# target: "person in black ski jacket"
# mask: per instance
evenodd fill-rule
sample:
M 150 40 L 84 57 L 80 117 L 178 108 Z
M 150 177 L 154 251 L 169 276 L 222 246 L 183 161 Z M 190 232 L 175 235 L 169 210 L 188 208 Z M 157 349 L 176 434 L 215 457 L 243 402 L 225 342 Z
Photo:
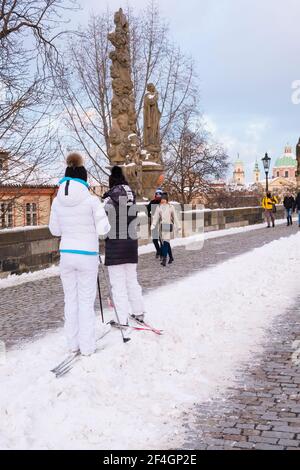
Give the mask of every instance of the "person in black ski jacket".
M 294 205 L 294 210 L 297 210 L 298 214 L 298 219 L 299 229 L 300 227 L 300 192 L 298 192 Z
M 286 211 L 287 222 L 287 226 L 292 225 L 293 223 L 292 219 L 292 215 L 294 208 L 295 204 L 295 200 L 291 193 L 288 193 L 285 197 L 283 203 L 284 206 Z
M 114 166 L 111 171 L 109 182 L 109 191 L 103 195 L 105 207 L 111 227 L 111 229 L 105 241 L 105 264 L 108 268 L 109 277 L 112 290 L 113 300 L 116 309 L 118 313 L 121 325 L 127 325 L 129 315 L 141 321 L 144 321 L 144 306 L 142 294 L 142 290 L 137 278 L 138 248 L 138 244 L 136 228 L 137 216 L 137 210 L 135 206 L 135 195 L 129 186 L 123 174 L 121 167 Z
M 159 187 L 155 192 L 155 196 L 153 200 L 148 204 L 147 208 L 150 225 L 151 227 L 151 223 L 157 209 L 161 201 L 162 196 L 163 192 Z M 162 255 L 161 251 L 162 247 L 162 242 L 159 236 L 159 232 L 158 228 L 153 229 L 155 230 L 151 230 L 151 234 L 152 240 L 156 250 L 156 257 L 157 259 L 161 257 Z

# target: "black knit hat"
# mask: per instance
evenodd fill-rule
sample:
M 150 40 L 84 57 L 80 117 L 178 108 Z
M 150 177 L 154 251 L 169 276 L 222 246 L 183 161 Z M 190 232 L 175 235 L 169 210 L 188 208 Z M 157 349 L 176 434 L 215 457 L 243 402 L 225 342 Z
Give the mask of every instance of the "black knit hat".
M 112 166 L 111 172 L 111 176 L 113 176 L 115 178 L 121 178 L 123 177 L 123 173 L 122 168 L 118 166 L 114 166 L 113 168 Z
M 83 159 L 81 155 L 77 153 L 72 153 L 68 155 L 67 160 L 67 167 L 65 172 L 65 176 L 68 177 L 80 179 L 86 181 L 87 181 L 87 172 L 84 166 L 83 165 Z
M 115 186 L 120 185 L 126 185 L 128 184 L 123 174 L 122 168 L 118 166 L 114 166 L 111 170 L 111 174 L 109 177 L 109 185 L 110 189 Z

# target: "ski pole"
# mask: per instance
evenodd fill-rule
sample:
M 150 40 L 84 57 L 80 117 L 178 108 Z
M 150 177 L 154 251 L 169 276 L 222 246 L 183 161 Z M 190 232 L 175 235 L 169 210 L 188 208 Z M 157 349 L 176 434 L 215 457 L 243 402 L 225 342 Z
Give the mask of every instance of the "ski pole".
M 102 319 L 102 323 L 104 323 L 104 319 L 103 308 L 101 292 L 101 288 L 100 284 L 99 273 L 98 274 L 97 281 L 98 287 L 99 299 L 101 315 Z
M 107 286 L 109 293 L 110 298 L 112 302 L 116 318 L 119 325 L 120 325 L 119 314 L 118 316 L 117 310 L 113 301 L 111 286 L 105 270 L 104 266 L 102 262 L 101 256 L 99 256 L 101 268 L 102 268 L 104 276 Z M 121 335 L 124 343 L 125 343 L 129 342 L 131 338 L 126 338 L 124 335 L 122 328 L 120 328 Z

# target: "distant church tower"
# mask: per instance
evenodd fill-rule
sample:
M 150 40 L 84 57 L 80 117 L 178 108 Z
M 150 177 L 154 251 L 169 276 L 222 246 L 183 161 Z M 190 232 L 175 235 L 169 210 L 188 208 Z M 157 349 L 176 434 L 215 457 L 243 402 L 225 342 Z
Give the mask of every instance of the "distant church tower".
M 260 179 L 260 170 L 259 165 L 257 160 L 256 159 L 256 163 L 255 163 L 253 175 L 254 175 L 254 183 L 259 183 Z
M 245 175 L 244 164 L 240 159 L 238 153 L 238 158 L 234 165 L 233 180 L 234 183 L 241 186 L 244 186 L 245 182 Z

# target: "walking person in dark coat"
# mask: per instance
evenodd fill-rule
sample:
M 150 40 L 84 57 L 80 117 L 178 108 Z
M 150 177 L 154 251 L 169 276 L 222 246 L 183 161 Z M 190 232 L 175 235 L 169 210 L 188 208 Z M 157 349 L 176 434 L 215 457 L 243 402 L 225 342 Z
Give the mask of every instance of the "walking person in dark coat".
M 136 228 L 137 212 L 134 208 L 135 200 L 135 195 L 129 186 L 123 175 L 121 167 L 114 166 L 111 171 L 109 182 L 109 190 L 103 197 L 107 214 L 111 225 L 111 229 L 105 241 L 105 264 L 108 268 L 109 277 L 112 290 L 113 301 L 122 325 L 127 325 L 129 314 L 141 321 L 144 319 L 144 306 L 141 287 L 138 282 L 137 275 L 138 251 L 138 244 Z
M 298 192 L 295 202 L 294 206 L 294 210 L 297 210 L 298 214 L 298 219 L 299 229 L 300 227 L 300 192 Z
M 147 206 L 148 215 L 151 225 L 151 218 L 153 218 L 158 207 L 161 201 L 162 196 L 163 192 L 160 188 L 158 188 L 155 193 L 155 197 L 154 198 Z M 162 255 L 161 251 L 162 249 L 162 242 L 159 236 L 159 231 L 157 226 L 155 229 L 151 230 L 151 234 L 152 240 L 156 250 L 156 257 L 157 259 L 161 257 Z
M 283 203 L 284 206 L 286 211 L 287 222 L 287 226 L 291 225 L 293 224 L 292 215 L 294 208 L 295 204 L 295 200 L 291 193 L 288 193 L 285 197 Z

